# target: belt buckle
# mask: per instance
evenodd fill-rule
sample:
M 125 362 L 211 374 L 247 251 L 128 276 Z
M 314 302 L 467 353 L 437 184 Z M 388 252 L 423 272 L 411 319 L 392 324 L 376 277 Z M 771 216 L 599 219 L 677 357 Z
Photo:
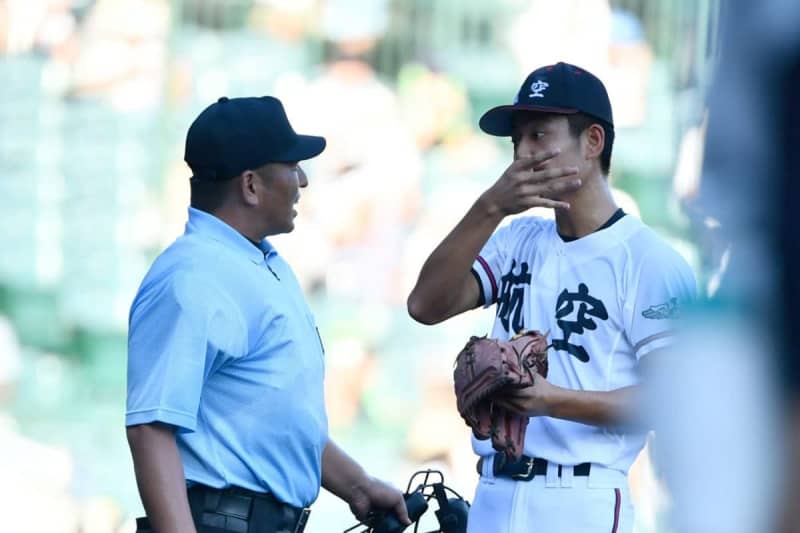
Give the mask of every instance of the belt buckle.
M 304 532 L 311 510 L 307 507 L 302 509 L 299 516 L 295 527 L 292 533 L 303 533 Z
M 512 474 L 510 478 L 517 480 L 527 480 L 533 478 L 531 476 L 534 466 L 534 457 L 528 458 L 526 471 L 524 473 L 520 473 Z

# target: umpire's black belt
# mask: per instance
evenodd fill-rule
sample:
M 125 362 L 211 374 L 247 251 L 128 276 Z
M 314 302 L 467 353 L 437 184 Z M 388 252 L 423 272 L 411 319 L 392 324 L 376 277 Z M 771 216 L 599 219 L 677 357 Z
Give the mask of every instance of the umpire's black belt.
M 546 475 L 548 464 L 547 460 L 539 458 L 534 458 L 524 455 L 517 461 L 508 461 L 504 453 L 496 453 L 493 457 L 493 475 L 496 477 L 508 478 L 520 481 L 529 481 L 538 475 Z M 591 463 L 581 463 L 573 467 L 573 476 L 588 476 L 591 469 Z M 483 474 L 484 456 L 477 461 L 477 471 L 479 475 Z M 558 465 L 558 475 L 560 478 L 562 471 L 562 465 Z
M 310 513 L 309 508 L 299 508 L 280 502 L 270 494 L 255 492 L 236 487 L 217 489 L 196 483 L 188 489 L 188 497 L 193 519 L 199 533 L 211 528 L 215 531 L 223 531 L 233 533 L 303 533 Z M 137 532 L 143 533 L 149 530 L 148 520 L 139 518 L 137 522 Z

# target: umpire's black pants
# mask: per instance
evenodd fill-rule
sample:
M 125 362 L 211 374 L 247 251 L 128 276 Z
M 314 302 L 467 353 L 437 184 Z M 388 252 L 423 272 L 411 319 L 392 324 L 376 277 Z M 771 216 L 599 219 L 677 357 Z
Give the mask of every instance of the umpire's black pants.
M 197 533 L 302 533 L 311 510 L 297 508 L 280 502 L 268 494 L 254 492 L 234 487 L 225 489 L 215 489 L 201 485 L 195 485 L 188 489 L 188 499 Z M 136 533 L 158 533 L 151 528 L 147 518 L 138 518 Z

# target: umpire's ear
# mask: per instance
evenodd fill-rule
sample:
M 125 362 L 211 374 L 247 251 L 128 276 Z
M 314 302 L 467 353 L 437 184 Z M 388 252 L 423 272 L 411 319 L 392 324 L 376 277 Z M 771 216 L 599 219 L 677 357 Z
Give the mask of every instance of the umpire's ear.
M 239 194 L 243 203 L 248 206 L 256 206 L 260 204 L 265 193 L 263 181 L 255 171 L 249 170 L 245 170 L 239 177 Z

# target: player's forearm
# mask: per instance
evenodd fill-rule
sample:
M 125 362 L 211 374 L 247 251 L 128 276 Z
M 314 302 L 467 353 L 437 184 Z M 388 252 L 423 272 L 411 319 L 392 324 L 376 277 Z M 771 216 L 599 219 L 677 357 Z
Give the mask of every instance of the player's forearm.
M 365 486 L 370 480 L 362 467 L 331 440 L 329 440 L 323 452 L 322 459 L 322 487 L 348 503 L 352 500 L 354 492 Z
M 583 391 L 560 388 L 555 389 L 547 401 L 548 405 L 547 414 L 552 417 L 574 421 L 597 426 L 615 426 L 631 423 L 633 419 L 634 407 L 638 394 L 639 386 L 632 386 L 609 391 Z
M 505 216 L 482 195 L 473 205 L 464 217 L 436 248 L 423 265 L 417 282 L 408 299 L 408 311 L 413 318 L 421 322 L 430 324 L 438 322 L 474 306 L 476 302 L 462 302 L 462 288 L 471 276 L 470 270 L 478 254 L 504 217 Z
M 196 533 L 188 502 L 184 472 L 175 440 L 174 431 L 171 427 L 159 424 L 143 424 L 127 428 L 127 436 L 132 455 L 137 483 L 141 499 L 153 530 L 162 533 Z

